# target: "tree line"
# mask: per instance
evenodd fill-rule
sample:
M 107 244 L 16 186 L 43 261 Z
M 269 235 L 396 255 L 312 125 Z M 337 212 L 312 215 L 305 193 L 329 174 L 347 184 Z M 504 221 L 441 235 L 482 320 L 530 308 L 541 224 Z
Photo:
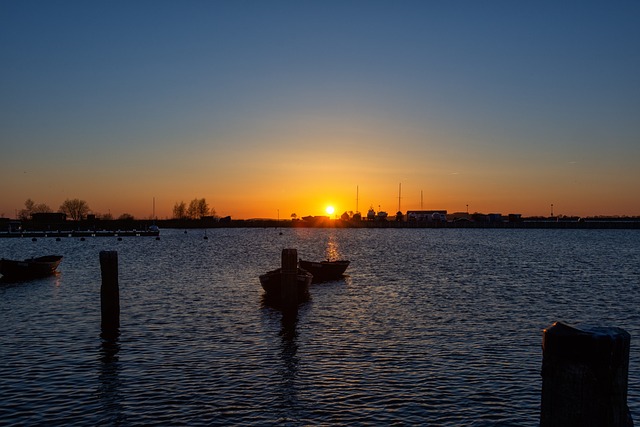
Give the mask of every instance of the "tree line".
M 66 199 L 59 207 L 58 212 L 64 213 L 69 218 L 73 220 L 79 220 L 85 218 L 87 214 L 91 211 L 86 201 L 78 199 Z M 33 214 L 42 213 L 53 213 L 53 209 L 43 203 L 37 204 L 30 198 L 25 201 L 25 208 L 20 210 L 18 213 L 18 219 L 23 220 L 31 219 Z
M 173 208 L 173 219 L 198 219 L 209 216 L 216 217 L 216 212 L 214 208 L 210 208 L 205 198 L 195 198 L 187 205 L 184 201 L 176 202 Z M 77 198 L 73 199 L 66 199 L 60 206 L 57 212 L 64 213 L 70 219 L 75 221 L 85 219 L 92 210 L 86 201 Z M 44 203 L 36 203 L 30 198 L 25 201 L 25 207 L 18 212 L 18 219 L 25 221 L 31 219 L 33 214 L 44 213 L 53 213 L 54 211 L 51 207 Z M 110 213 L 106 214 L 95 214 L 97 218 L 105 220 L 114 220 L 113 216 Z M 134 220 L 134 216 L 128 213 L 124 213 L 117 218 L 119 220 Z
M 216 217 L 216 212 L 214 208 L 210 208 L 205 198 L 191 200 L 188 206 L 184 201 L 176 202 L 173 209 L 173 219 L 198 219 L 209 216 Z

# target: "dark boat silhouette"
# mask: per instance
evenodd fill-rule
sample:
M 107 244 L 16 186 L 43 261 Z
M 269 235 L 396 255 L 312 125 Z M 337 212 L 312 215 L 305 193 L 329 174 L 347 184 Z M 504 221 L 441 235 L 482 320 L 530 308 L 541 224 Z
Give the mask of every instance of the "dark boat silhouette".
M 279 268 L 278 269 L 271 271 L 259 276 L 260 283 L 269 297 L 279 297 L 281 292 L 282 270 L 283 269 Z M 298 268 L 296 276 L 296 284 L 298 292 L 298 296 L 301 300 L 308 295 L 308 288 L 313 278 L 312 274 L 302 269 Z
M 315 262 L 299 259 L 299 267 L 313 274 L 313 282 L 320 282 L 334 280 L 341 278 L 351 261 L 345 260 L 327 261 Z
M 45 256 L 27 259 L 21 261 L 5 259 L 0 259 L 0 274 L 2 274 L 4 280 L 26 280 L 35 278 L 44 277 L 55 274 L 57 268 L 63 257 L 58 255 L 48 255 Z

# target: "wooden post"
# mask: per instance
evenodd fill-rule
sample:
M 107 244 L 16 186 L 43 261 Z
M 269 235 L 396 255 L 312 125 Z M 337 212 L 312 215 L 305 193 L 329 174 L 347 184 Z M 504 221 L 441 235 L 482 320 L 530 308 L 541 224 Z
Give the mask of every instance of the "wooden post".
M 114 337 L 118 335 L 119 331 L 119 321 L 120 313 L 119 296 L 118 273 L 118 256 L 117 251 L 101 251 L 100 255 L 101 275 L 102 279 L 101 290 L 101 326 L 103 335 Z
M 281 301 L 284 307 L 289 308 L 297 307 L 298 301 L 297 276 L 297 249 L 283 249 L 281 259 Z
M 540 427 L 631 427 L 633 423 L 627 404 L 627 389 L 630 340 L 630 335 L 621 328 L 590 327 L 576 328 L 557 322 L 543 331 L 542 398 Z

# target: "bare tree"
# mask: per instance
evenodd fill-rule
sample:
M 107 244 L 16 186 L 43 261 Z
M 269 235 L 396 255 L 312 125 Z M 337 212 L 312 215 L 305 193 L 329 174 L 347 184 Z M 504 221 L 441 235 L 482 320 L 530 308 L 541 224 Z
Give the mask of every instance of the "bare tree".
M 33 207 L 36 204 L 30 198 L 25 201 L 25 208 L 20 210 L 18 214 L 19 219 L 24 220 L 26 220 L 30 218 Z
M 187 217 L 187 209 L 186 205 L 184 201 L 180 201 L 182 202 L 176 202 L 173 209 L 173 217 L 176 219 L 183 219 Z
M 76 199 L 66 199 L 59 208 L 60 212 L 64 213 L 73 220 L 80 220 L 84 218 L 90 210 L 89 206 L 84 200 Z
M 188 218 L 193 219 L 197 219 L 198 200 L 196 199 L 195 199 L 190 202 L 186 212 Z
M 215 215 L 215 209 L 210 208 L 205 198 L 200 199 L 196 198 L 191 200 L 188 206 L 183 201 L 175 203 L 173 210 L 173 217 L 176 219 L 199 219 L 206 216 L 211 215 Z
M 35 213 L 52 213 L 53 211 L 49 206 L 43 203 L 39 203 L 41 204 L 37 204 L 33 207 L 32 214 Z
M 205 198 L 199 199 L 196 198 L 191 201 L 186 211 L 186 217 L 193 219 L 199 219 L 205 216 L 209 215 L 210 210 Z
M 199 218 L 209 215 L 209 206 L 205 199 L 206 198 L 202 198 L 197 201 L 197 213 Z
M 25 220 L 29 219 L 33 214 L 38 213 L 50 213 L 54 211 L 47 205 L 43 203 L 37 204 L 30 198 L 25 201 L 25 208 L 19 211 L 18 215 L 20 219 Z

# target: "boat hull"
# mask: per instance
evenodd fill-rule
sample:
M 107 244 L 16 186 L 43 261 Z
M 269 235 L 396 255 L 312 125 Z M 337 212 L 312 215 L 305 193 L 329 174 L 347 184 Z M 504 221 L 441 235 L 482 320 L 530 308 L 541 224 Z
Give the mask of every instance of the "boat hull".
M 343 275 L 350 263 L 351 262 L 346 260 L 314 262 L 309 261 L 301 260 L 299 262 L 300 268 L 310 272 L 313 276 L 313 282 L 320 282 L 340 279 Z
M 282 273 L 281 269 L 276 269 L 259 276 L 260 282 L 268 298 L 280 298 L 281 294 L 281 289 Z M 296 285 L 298 300 L 302 301 L 309 298 L 309 286 L 312 281 L 313 277 L 310 273 L 299 268 L 296 277 Z
M 25 280 L 49 276 L 54 274 L 63 257 L 58 255 L 51 255 L 41 257 L 26 259 L 22 261 L 3 259 L 0 260 L 0 273 L 4 280 Z

